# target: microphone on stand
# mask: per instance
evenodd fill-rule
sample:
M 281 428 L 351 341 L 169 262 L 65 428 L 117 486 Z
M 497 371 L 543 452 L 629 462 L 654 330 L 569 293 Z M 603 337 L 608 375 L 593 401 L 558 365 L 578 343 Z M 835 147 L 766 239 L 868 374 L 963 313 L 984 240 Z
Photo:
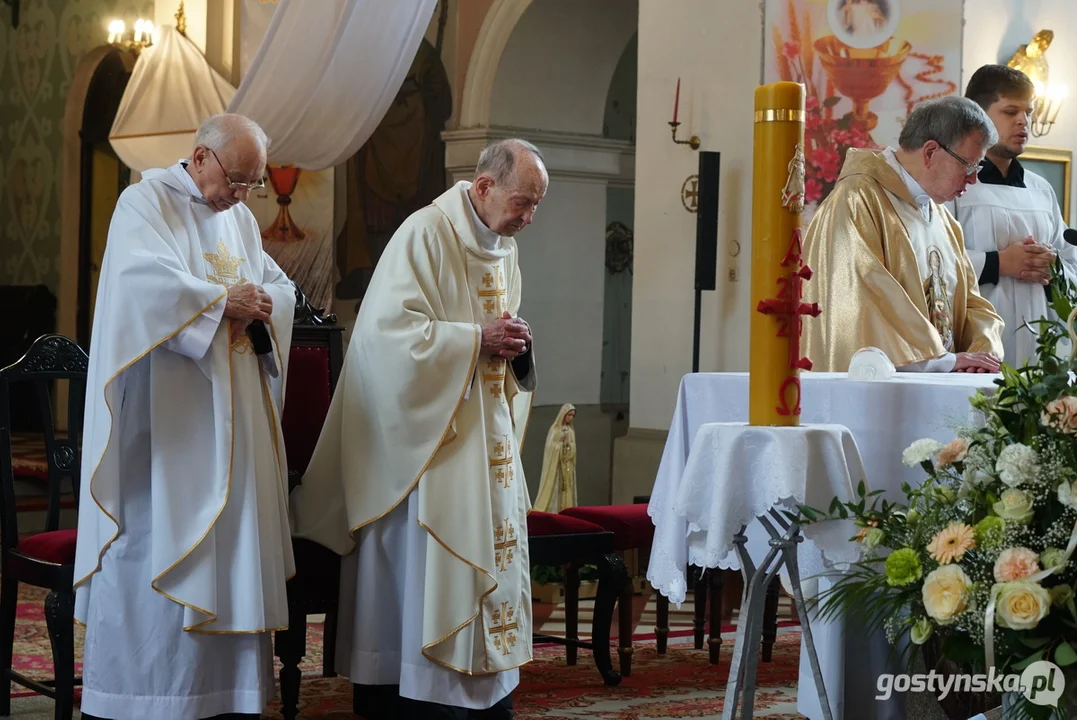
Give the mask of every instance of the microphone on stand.
M 1067 228 L 1063 233 L 1063 237 L 1064 241 L 1073 246 L 1077 246 L 1077 229 L 1071 228 Z

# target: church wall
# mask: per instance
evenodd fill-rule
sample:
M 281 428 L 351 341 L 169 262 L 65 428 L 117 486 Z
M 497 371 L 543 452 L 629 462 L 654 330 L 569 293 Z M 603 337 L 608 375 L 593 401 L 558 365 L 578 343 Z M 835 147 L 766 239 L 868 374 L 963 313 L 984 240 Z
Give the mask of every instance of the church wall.
M 63 117 L 68 88 L 80 60 L 89 51 L 107 41 L 107 20 L 120 17 L 131 27 L 137 17 L 154 17 L 153 0 L 22 0 L 19 29 L 11 28 L 9 6 L 0 4 L 0 284 L 47 285 L 53 294 L 59 296 L 60 200 Z
M 703 295 L 700 369 L 704 371 L 743 371 L 748 369 L 748 299 L 750 266 L 753 91 L 762 77 L 762 3 L 753 2 L 716 3 L 705 0 L 639 0 L 639 66 L 636 189 L 635 264 L 633 303 L 630 431 L 614 450 L 614 502 L 624 502 L 651 489 L 662 450 L 661 434 L 668 430 L 681 377 L 691 370 L 695 216 L 683 210 L 679 191 L 686 177 L 697 172 L 697 153 L 671 142 L 669 124 L 676 81 L 681 77 L 680 137 L 699 135 L 702 149 L 721 151 L 721 201 L 719 216 L 718 289 Z M 1052 28 L 1056 37 L 1047 54 L 1053 81 L 1069 84 L 1071 95 L 1050 135 L 1032 140 L 1033 145 L 1073 148 L 1077 145 L 1077 74 L 1077 44 L 1066 39 L 1077 37 L 1077 18 L 1071 0 L 1029 0 L 1017 4 L 1006 0 L 966 1 L 962 83 L 983 63 L 1004 62 L 1039 29 Z M 741 243 L 738 257 L 732 257 L 733 240 Z M 1077 183 L 1073 183 L 1073 202 L 1077 204 Z

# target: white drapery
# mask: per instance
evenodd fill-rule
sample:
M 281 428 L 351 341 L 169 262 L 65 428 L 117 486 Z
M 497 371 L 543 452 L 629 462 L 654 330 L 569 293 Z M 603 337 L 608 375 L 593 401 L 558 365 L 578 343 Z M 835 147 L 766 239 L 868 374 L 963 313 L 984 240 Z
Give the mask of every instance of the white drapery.
M 264 39 L 245 78 L 227 109 L 256 120 L 272 139 L 268 162 L 278 165 L 293 165 L 306 170 L 320 170 L 338 165 L 356 153 L 375 130 L 397 94 L 433 14 L 437 0 L 320 0 L 307 3 L 280 0 Z
M 175 163 L 177 159 L 189 156 L 194 144 L 194 137 L 201 122 L 210 115 L 223 112 L 236 91 L 224 78 L 211 68 L 197 46 L 171 26 L 161 26 L 156 43 L 143 51 L 135 65 L 110 132 L 109 140 L 115 152 L 126 165 L 141 172 L 151 168 L 166 168 Z

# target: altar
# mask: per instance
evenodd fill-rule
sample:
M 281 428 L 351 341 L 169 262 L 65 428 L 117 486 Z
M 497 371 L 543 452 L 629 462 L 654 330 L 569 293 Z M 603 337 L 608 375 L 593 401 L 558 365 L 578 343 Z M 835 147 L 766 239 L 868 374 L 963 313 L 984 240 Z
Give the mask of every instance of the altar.
M 801 425 L 841 424 L 850 430 L 858 448 L 869 489 L 882 489 L 889 500 L 902 501 L 901 483 L 919 484 L 926 476 L 921 468 L 902 465 L 902 451 L 918 438 L 932 438 L 944 443 L 955 437 L 954 427 L 977 424 L 977 414 L 968 401 L 979 390 L 992 394 L 996 375 L 900 373 L 890 380 L 871 382 L 849 380 L 845 373 L 806 373 L 801 374 Z M 648 508 L 656 529 L 647 578 L 656 589 L 676 604 L 684 602 L 687 587 L 685 575 L 688 562 L 727 569 L 740 569 L 733 551 L 717 559 L 694 541 L 682 509 L 677 508 L 677 497 L 685 483 L 707 483 L 706 445 L 697 446 L 693 457 L 693 442 L 701 426 L 713 423 L 742 423 L 748 421 L 749 373 L 702 373 L 685 375 L 680 384 L 674 415 Z M 842 622 L 812 622 L 812 630 L 834 719 L 905 718 L 900 697 L 883 706 L 874 700 L 876 675 L 885 671 L 887 647 L 884 637 L 847 637 Z M 838 568 L 851 558 L 852 543 L 812 542 L 810 535 L 797 552 L 803 579 Z M 822 717 L 802 645 L 798 711 L 813 720 Z M 757 521 L 747 526 L 747 551 L 757 563 L 768 548 L 769 537 Z M 804 582 L 807 594 L 812 595 L 809 581 Z

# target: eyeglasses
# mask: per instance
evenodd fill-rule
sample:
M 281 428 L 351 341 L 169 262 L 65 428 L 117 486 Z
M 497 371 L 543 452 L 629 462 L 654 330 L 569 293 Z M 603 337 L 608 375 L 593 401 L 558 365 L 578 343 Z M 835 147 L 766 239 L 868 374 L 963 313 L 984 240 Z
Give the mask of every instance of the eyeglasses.
M 220 160 L 213 149 L 208 149 L 215 159 L 223 172 L 228 183 L 229 188 L 233 190 L 243 190 L 250 191 L 264 188 L 266 184 L 264 178 L 260 179 L 253 183 L 247 183 L 232 181 Z
M 978 164 L 970 164 L 950 149 L 941 143 L 938 145 L 947 153 L 963 165 L 965 166 L 965 177 L 972 176 L 978 173 L 983 168 Z

